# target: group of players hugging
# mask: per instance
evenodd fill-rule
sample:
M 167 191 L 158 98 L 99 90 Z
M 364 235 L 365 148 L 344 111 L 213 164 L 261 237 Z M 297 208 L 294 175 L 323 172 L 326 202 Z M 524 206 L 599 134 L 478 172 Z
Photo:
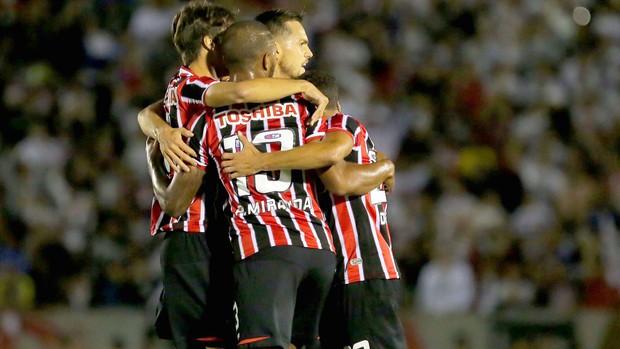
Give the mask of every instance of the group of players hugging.
M 147 138 L 146 151 L 154 194 L 151 212 L 151 235 L 163 236 L 161 257 L 163 288 L 155 323 L 158 337 L 172 340 L 176 349 L 235 348 L 406 349 L 405 336 L 398 314 L 399 271 L 393 254 L 387 216 L 387 194 L 394 186 L 394 164 L 376 149 L 363 124 L 340 109 L 336 79 L 323 70 L 305 71 L 312 54 L 300 14 L 289 10 L 270 10 L 257 15 L 254 20 L 238 20 L 229 9 L 201 0 L 188 2 L 176 15 L 171 26 L 172 38 L 183 64 L 169 82 L 164 98 L 139 112 L 138 121 Z

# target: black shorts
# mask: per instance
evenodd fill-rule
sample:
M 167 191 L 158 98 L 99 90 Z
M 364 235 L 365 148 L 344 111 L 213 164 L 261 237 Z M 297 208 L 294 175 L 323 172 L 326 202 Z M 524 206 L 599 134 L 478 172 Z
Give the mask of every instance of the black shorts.
M 374 279 L 345 285 L 340 283 L 334 283 L 326 302 L 320 324 L 320 340 L 322 349 L 341 349 L 345 348 L 366 349 L 400 349 L 407 348 L 403 326 L 398 315 L 398 299 L 400 288 L 400 280 Z
M 309 346 L 317 342 L 320 315 L 334 275 L 336 264 L 335 254 L 330 251 L 291 246 L 279 246 L 265 249 L 235 264 L 233 268 L 238 316 L 239 348 L 279 347 L 287 349 L 290 342 L 299 348 L 303 345 Z
M 158 336 L 163 339 L 172 339 L 176 349 L 204 348 L 207 342 L 210 346 L 229 347 L 236 342 L 234 320 L 232 286 L 232 268 L 233 258 L 227 231 L 218 232 L 198 233 L 172 232 L 166 234 L 162 247 L 161 261 L 163 277 L 163 289 L 155 325 Z

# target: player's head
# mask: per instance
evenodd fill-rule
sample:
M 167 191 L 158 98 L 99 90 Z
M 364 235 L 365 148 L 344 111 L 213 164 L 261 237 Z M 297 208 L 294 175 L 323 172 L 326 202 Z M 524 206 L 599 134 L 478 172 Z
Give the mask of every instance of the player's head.
M 255 77 L 273 76 L 277 62 L 277 51 L 273 36 L 266 26 L 258 21 L 251 20 L 237 21 L 216 37 L 216 42 L 217 48 L 221 55 L 224 64 L 231 74 L 242 72 L 249 72 L 253 73 Z
M 235 14 L 223 7 L 212 4 L 210 1 L 200 0 L 194 0 L 185 5 L 174 17 L 171 30 L 174 45 L 182 58 L 183 64 L 188 65 L 199 57 L 201 50 L 212 50 L 212 40 L 216 35 L 224 30 L 235 21 Z
M 319 70 L 309 70 L 303 74 L 300 78 L 308 81 L 314 85 L 318 89 L 329 99 L 329 103 L 326 108 L 326 116 L 331 116 L 340 111 L 339 96 L 339 89 L 336 80 L 332 75 L 325 71 Z M 328 111 L 333 112 L 329 115 Z
M 278 67 L 283 76 L 294 78 L 298 77 L 305 72 L 305 66 L 313 55 L 309 47 L 308 37 L 301 22 L 303 18 L 301 14 L 294 11 L 276 9 L 263 12 L 256 17 L 256 20 L 266 25 L 272 33 L 276 42 L 279 46 L 279 50 L 281 55 Z

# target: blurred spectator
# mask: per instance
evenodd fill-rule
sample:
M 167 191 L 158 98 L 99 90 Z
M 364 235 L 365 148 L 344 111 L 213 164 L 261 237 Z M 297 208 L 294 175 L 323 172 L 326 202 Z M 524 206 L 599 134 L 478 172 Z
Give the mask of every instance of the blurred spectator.
M 475 295 L 476 289 L 475 278 L 473 270 L 467 261 L 456 256 L 448 241 L 446 241 L 442 244 L 435 245 L 435 253 L 429 262 L 422 267 L 417 283 L 417 300 L 416 305 L 420 311 L 433 315 L 447 315 L 455 313 L 466 313 L 471 310 Z

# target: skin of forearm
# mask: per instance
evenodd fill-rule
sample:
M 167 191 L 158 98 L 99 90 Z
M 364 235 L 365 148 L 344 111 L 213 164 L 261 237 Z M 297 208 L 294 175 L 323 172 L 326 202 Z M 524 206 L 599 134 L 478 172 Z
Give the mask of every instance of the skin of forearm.
M 281 98 L 297 93 L 305 93 L 312 85 L 305 80 L 293 79 L 269 78 L 259 78 L 251 80 L 239 82 L 221 82 L 210 87 L 206 91 L 204 95 L 204 100 L 205 104 L 214 107 L 218 107 L 238 103 L 252 102 L 259 103 L 272 101 Z M 161 100 L 150 105 L 138 113 L 138 122 L 143 133 L 147 136 L 159 140 L 159 136 L 163 129 L 172 128 L 169 124 L 164 121 L 165 113 L 163 107 L 163 101 Z
M 185 213 L 188 209 L 202 182 L 204 171 L 195 167 L 190 167 L 190 172 L 176 172 L 164 195 L 162 197 L 166 203 L 165 208 L 162 204 L 162 209 L 171 216 L 175 217 Z
M 252 102 L 257 103 L 268 102 L 297 93 L 303 93 L 307 91 L 311 84 L 305 80 L 272 78 L 258 78 L 250 80 L 238 82 L 221 82 L 208 88 L 204 96 L 204 102 L 211 107 L 218 107 L 238 103 Z
M 165 116 L 163 105 L 163 101 L 161 100 L 152 104 L 140 111 L 137 118 L 139 124 L 142 131 L 145 135 L 154 139 L 159 140 L 159 135 L 161 134 L 161 130 L 167 128 L 171 128 L 171 126 L 164 120 Z
M 164 170 L 160 164 L 161 159 L 150 158 L 148 162 L 149 171 L 155 196 L 164 212 L 172 217 L 176 217 L 186 212 L 193 198 L 200 186 L 204 172 L 196 167 L 191 167 L 189 173 L 183 172 L 179 172 L 175 174 L 172 180 L 169 179 Z
M 260 153 L 260 157 L 258 160 L 261 164 L 262 170 L 298 169 L 300 170 L 316 169 L 333 166 L 340 161 L 351 152 L 353 144 L 351 137 L 341 132 L 328 132 L 322 140 L 309 143 L 289 150 L 269 153 Z
M 394 164 L 388 159 L 369 164 L 359 164 L 348 162 L 343 160 L 328 169 L 319 171 L 319 176 L 328 191 L 335 195 L 342 196 L 352 196 L 363 195 L 376 188 L 388 179 L 394 176 Z

